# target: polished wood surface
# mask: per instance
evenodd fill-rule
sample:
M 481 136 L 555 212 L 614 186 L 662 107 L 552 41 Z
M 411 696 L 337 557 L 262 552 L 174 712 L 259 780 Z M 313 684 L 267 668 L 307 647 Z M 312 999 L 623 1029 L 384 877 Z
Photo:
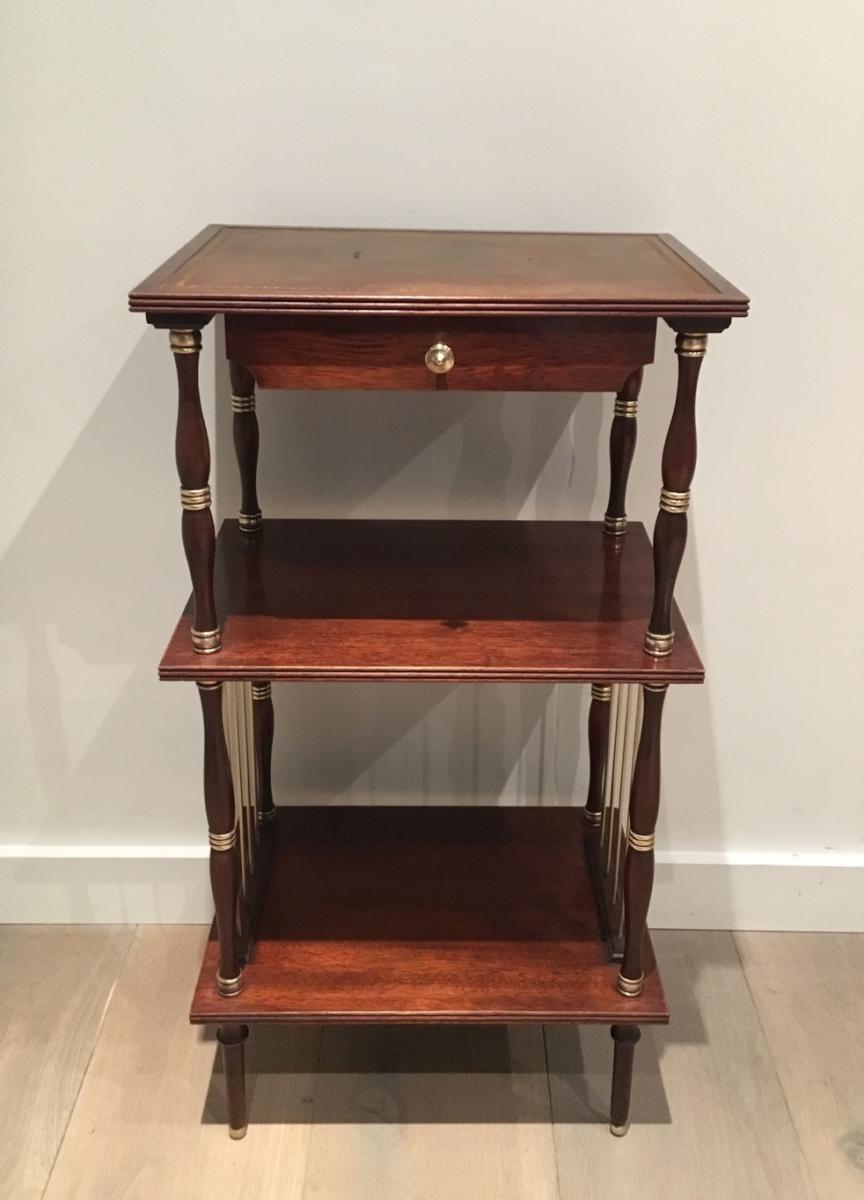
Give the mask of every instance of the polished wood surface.
M 235 521 L 225 521 L 218 538 L 217 597 L 223 620 L 223 648 L 218 655 L 196 655 L 189 642 L 190 609 L 181 618 L 159 668 L 163 679 L 345 679 L 550 680 L 595 682 L 605 680 L 702 682 L 704 670 L 677 609 L 675 654 L 659 660 L 642 653 L 642 641 L 653 597 L 652 552 L 643 527 L 634 523 L 623 540 L 604 536 L 600 522 L 268 520 L 259 538 L 244 538 Z
M 257 492 L 257 471 L 260 436 L 257 414 L 255 410 L 255 381 L 247 369 L 239 363 L 229 363 L 233 410 L 232 433 L 239 471 L 241 488 L 240 520 L 244 532 L 255 533 L 260 526 L 262 518 Z
M 681 352 L 682 334 L 675 339 L 678 358 L 678 378 L 675 403 L 662 454 L 662 487 L 678 495 L 688 494 L 695 471 L 697 452 L 697 434 L 695 410 L 697 387 L 702 357 L 691 357 Z M 686 511 L 670 512 L 661 507 L 656 518 L 653 536 L 655 591 L 649 627 L 651 634 L 666 635 L 675 633 L 672 618 L 672 604 L 675 584 L 686 544 L 688 521 Z
M 864 1056 L 858 1003 L 864 983 L 864 935 L 684 933 L 657 931 L 654 940 L 674 1020 L 667 1026 L 646 1027 L 636 1057 L 630 1134 L 620 1141 L 609 1136 L 607 1105 L 613 1058 L 608 1026 L 256 1026 L 247 1043 L 250 1127 L 246 1141 L 231 1142 L 225 1132 L 224 1078 L 213 1036 L 187 1025 L 188 1001 L 207 931 L 202 926 L 153 925 L 124 930 L 134 941 L 120 973 L 92 953 L 93 938 L 108 931 L 80 925 L 40 929 L 3 926 L 4 949 L 23 968 L 3 997 L 3 1042 L 14 1047 L 0 1080 L 7 1130 L 5 1164 L 17 1157 L 22 1170 L 41 1153 L 50 1176 L 45 1200 L 330 1200 L 634 1200 L 861 1200 L 861 1172 L 856 1153 Z M 62 993 L 77 969 L 86 972 L 88 986 L 73 985 L 95 1019 L 88 1032 L 78 1027 L 75 1003 Z M 28 1190 L 14 1170 L 0 1185 L 11 1200 L 40 1200 L 42 1186 Z M 56 981 L 41 992 L 45 1005 L 23 1001 L 33 980 Z M 54 1140 L 55 1102 L 69 1097 Z M 57 938 L 68 946 L 58 973 Z
M 609 448 L 610 468 L 610 489 L 605 515 L 606 528 L 610 534 L 622 535 L 626 527 L 626 495 L 628 480 L 636 445 L 637 431 L 637 419 L 636 412 L 643 375 L 641 368 L 629 375 L 616 397 L 615 414 L 611 423 Z M 626 408 L 634 411 L 626 413 L 618 410 Z
M 643 717 L 632 782 L 629 815 L 630 838 L 650 838 L 650 846 L 635 849 L 632 844 L 628 846 L 624 869 L 624 948 L 621 966 L 620 986 L 640 981 L 645 970 L 644 956 L 647 939 L 647 919 L 654 879 L 654 854 L 653 841 L 659 808 L 660 791 L 661 737 L 662 715 L 667 691 L 645 686 L 643 690 Z
M 613 1132 L 620 1136 L 626 1129 L 629 1123 L 629 1119 L 635 1048 L 640 1039 L 641 1032 L 637 1025 L 612 1025 L 610 1030 L 614 1045 L 613 1072 L 610 1113 L 610 1122 Z
M 236 831 L 235 799 L 229 758 L 224 729 L 222 686 L 210 684 L 198 688 L 204 727 L 204 795 L 208 827 L 211 837 L 226 838 Z M 235 841 L 230 847 L 210 846 L 210 875 L 220 946 L 218 973 L 222 981 L 231 981 L 227 986 L 235 986 L 241 971 L 240 955 L 241 949 L 237 917 L 240 882 L 239 849 Z
M 201 491 L 208 488 L 211 464 L 209 440 L 202 411 L 198 379 L 200 339 L 196 339 L 195 351 L 174 354 L 178 383 L 178 406 L 175 439 L 175 459 L 182 490 Z M 191 509 L 183 505 L 181 521 L 182 539 L 193 589 L 194 603 L 193 629 L 202 633 L 214 633 L 219 627 L 213 592 L 213 569 L 215 546 L 215 532 L 208 491 L 206 503 L 201 507 Z
M 672 237 L 664 234 L 539 233 L 296 228 L 210 225 L 133 290 L 129 296 L 131 310 L 150 313 L 291 312 L 467 312 L 604 314 L 658 316 L 730 317 L 747 315 L 747 298 Z
M 221 1047 L 226 1087 L 226 1104 L 229 1132 L 232 1137 L 238 1140 L 245 1135 L 247 1126 L 247 1110 L 245 1068 L 245 1049 L 244 1044 L 249 1032 L 247 1025 L 225 1024 L 217 1027 L 217 1039 Z
M 190 1015 L 193 1022 L 325 1021 L 494 1022 L 502 1021 L 665 1022 L 668 1015 L 659 977 L 647 943 L 646 984 L 640 997 L 625 998 L 615 991 L 616 967 L 607 960 L 584 856 L 582 809 L 572 808 L 291 807 L 277 809 L 277 846 L 254 945 L 239 997 L 221 997 L 215 987 L 216 941 L 209 941 Z
M 593 318 L 436 316 L 432 317 L 284 317 L 231 315 L 226 318 L 226 352 L 230 361 L 245 364 L 261 388 L 298 389 L 362 389 L 544 391 L 618 391 L 632 372 L 653 361 L 656 321 L 643 318 Z M 456 362 L 446 374 L 433 374 L 425 364 L 426 350 L 439 342 L 451 347 Z

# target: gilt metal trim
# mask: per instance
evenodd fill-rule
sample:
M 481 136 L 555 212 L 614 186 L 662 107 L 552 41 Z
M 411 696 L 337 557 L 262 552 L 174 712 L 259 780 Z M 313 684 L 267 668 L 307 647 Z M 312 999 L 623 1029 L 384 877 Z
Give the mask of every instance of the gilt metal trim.
M 211 491 L 208 484 L 203 487 L 197 488 L 180 488 L 180 495 L 181 505 L 184 510 L 191 511 L 199 511 L 207 509 L 211 506 Z
M 707 349 L 707 334 L 701 333 L 678 333 L 676 337 L 676 352 L 680 357 L 701 358 L 705 356 Z
M 171 329 L 169 333 L 169 342 L 171 350 L 175 355 L 196 354 L 200 351 L 202 342 L 200 330 L 177 330 Z

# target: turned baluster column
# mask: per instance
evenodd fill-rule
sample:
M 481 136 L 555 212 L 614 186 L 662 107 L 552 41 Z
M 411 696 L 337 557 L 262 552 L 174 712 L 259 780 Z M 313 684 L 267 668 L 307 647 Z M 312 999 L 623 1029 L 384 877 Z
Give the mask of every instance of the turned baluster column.
M 217 1039 L 221 1047 L 226 1088 L 226 1095 L 229 1135 L 232 1139 L 242 1139 L 247 1133 L 247 1121 L 244 1044 L 249 1032 L 248 1026 L 237 1024 L 225 1024 L 217 1027 Z
M 232 778 L 223 722 L 222 682 L 198 682 L 198 687 L 204 725 L 204 792 L 210 844 L 210 874 L 219 943 L 219 966 L 216 979 L 219 994 L 226 996 L 237 995 L 242 989 L 242 977 L 237 920 L 240 874 L 237 841 L 237 822 Z
M 589 782 L 586 804 L 584 810 L 584 821 L 590 829 L 599 830 L 602 822 L 605 776 L 610 720 L 611 685 L 594 684 L 591 688 L 592 697 L 588 721 L 589 765 Z
M 639 996 L 644 985 L 643 945 L 654 874 L 654 834 L 659 807 L 660 783 L 660 741 L 662 712 L 668 684 L 645 684 L 643 688 L 643 720 L 631 790 L 627 854 L 624 869 L 624 952 L 617 984 L 619 992 L 627 996 Z
M 194 606 L 192 629 L 193 648 L 200 653 L 212 653 L 221 649 L 221 632 L 216 612 L 213 577 L 215 554 L 215 532 L 211 510 L 209 441 L 201 407 L 198 380 L 198 367 L 202 335 L 198 329 L 171 329 L 169 336 L 178 376 L 178 410 L 175 446 L 176 461 L 181 485 L 180 494 L 182 509 L 182 538 L 192 583 Z
M 616 1136 L 623 1136 L 629 1131 L 629 1117 L 635 1048 L 641 1036 L 640 1027 L 633 1025 L 612 1025 L 610 1030 L 614 1045 L 614 1050 L 610 1121 L 610 1131 Z
M 613 420 L 610 433 L 610 488 L 608 504 L 604 518 L 604 531 L 613 536 L 622 536 L 626 531 L 627 524 L 626 509 L 626 492 L 630 469 L 636 444 L 638 399 L 644 370 L 640 368 L 628 377 L 622 389 L 616 396 Z
M 671 616 L 674 589 L 687 538 L 687 512 L 690 500 L 690 487 L 696 466 L 697 444 L 695 410 L 697 383 L 702 359 L 706 353 L 707 334 L 677 333 L 676 352 L 678 356 L 678 381 L 675 405 L 663 450 L 660 508 L 655 525 L 653 542 L 654 564 L 654 602 L 644 645 L 645 652 L 660 658 L 671 653 L 674 639 Z
M 259 813 L 262 821 L 269 822 L 275 819 L 275 808 L 272 793 L 271 764 L 274 729 L 274 715 L 270 682 L 252 684 L 253 716 L 253 723 L 259 783 Z
M 259 449 L 259 430 L 256 407 L 254 378 L 242 364 L 231 362 L 229 366 L 232 393 L 233 427 L 233 438 L 239 469 L 241 485 L 241 505 L 239 515 L 239 526 L 244 533 L 254 533 L 261 529 L 263 521 L 257 494 L 257 468 Z

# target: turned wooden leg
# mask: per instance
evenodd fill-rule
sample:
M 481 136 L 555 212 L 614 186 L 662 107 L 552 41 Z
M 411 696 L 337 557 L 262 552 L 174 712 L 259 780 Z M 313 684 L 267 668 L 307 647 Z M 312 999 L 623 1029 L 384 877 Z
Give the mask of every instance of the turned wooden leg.
M 628 377 L 622 389 L 616 396 L 613 421 L 610 433 L 610 486 L 609 499 L 604 519 L 604 531 L 613 536 L 622 536 L 626 531 L 627 522 L 626 511 L 626 489 L 636 443 L 638 398 L 644 369 L 640 368 Z
M 668 685 L 645 684 L 643 688 L 643 722 L 636 758 L 630 798 L 628 843 L 624 872 L 624 952 L 617 984 L 619 992 L 626 996 L 638 996 L 644 987 L 643 946 L 648 912 L 653 884 L 654 862 L 654 834 L 659 806 L 660 782 L 660 741 L 662 710 Z
M 690 485 L 695 471 L 697 448 L 695 405 L 698 376 L 707 345 L 707 334 L 677 333 L 676 352 L 678 356 L 678 384 L 675 404 L 663 451 L 660 508 L 655 525 L 653 542 L 654 560 L 654 602 L 644 645 L 646 653 L 660 657 L 671 654 L 674 638 L 671 616 L 674 589 L 687 537 L 687 514 L 690 498 Z
M 213 577 L 215 554 L 215 533 L 210 504 L 210 448 L 201 406 L 198 382 L 198 365 L 201 346 L 201 334 L 199 329 L 171 329 L 169 337 L 178 376 L 178 410 L 175 445 L 176 460 L 181 486 L 180 493 L 182 509 L 182 539 L 191 577 L 194 603 L 192 638 L 194 649 L 200 653 L 212 653 L 221 649 L 221 632 L 216 612 Z
M 247 1110 L 246 1101 L 244 1044 L 248 1034 L 248 1026 L 236 1024 L 228 1024 L 217 1027 L 217 1038 L 221 1046 L 224 1072 L 225 1077 L 229 1136 L 234 1139 L 242 1139 L 247 1131 Z
M 275 817 L 275 808 L 272 793 L 271 764 L 274 729 L 274 716 L 270 682 L 252 684 L 253 718 L 255 745 L 260 793 L 259 798 L 259 810 L 262 822 L 272 821 Z
M 219 994 L 226 996 L 236 995 L 242 990 L 242 975 L 237 920 L 240 868 L 238 854 L 235 801 L 222 712 L 222 682 L 198 682 L 198 687 L 204 722 L 204 787 L 210 846 L 210 873 L 220 951 L 216 981 Z
M 254 379 L 248 370 L 240 364 L 231 362 L 229 366 L 232 392 L 233 428 L 233 438 L 239 468 L 241 484 L 241 506 L 239 514 L 239 528 L 246 533 L 255 533 L 261 529 L 263 520 L 257 495 L 257 468 L 259 448 L 259 429 L 256 411 Z
M 610 718 L 611 685 L 593 684 L 591 690 L 592 701 L 589 712 L 588 727 L 589 755 L 589 783 L 584 815 L 585 823 L 592 829 L 599 830 L 602 820 L 605 774 Z
M 616 1136 L 622 1137 L 629 1131 L 629 1116 L 635 1048 L 641 1036 L 640 1027 L 633 1025 L 612 1025 L 611 1034 L 614 1044 L 614 1052 L 610 1120 L 610 1131 Z

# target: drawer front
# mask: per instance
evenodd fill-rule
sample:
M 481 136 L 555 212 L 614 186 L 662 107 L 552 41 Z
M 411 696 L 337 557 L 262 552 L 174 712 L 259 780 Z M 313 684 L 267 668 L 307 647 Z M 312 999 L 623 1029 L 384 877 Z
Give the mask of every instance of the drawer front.
M 227 358 L 248 368 L 261 388 L 298 389 L 454 389 L 520 391 L 618 391 L 631 372 L 653 360 L 656 320 L 640 318 L 498 317 L 286 317 L 225 315 Z

